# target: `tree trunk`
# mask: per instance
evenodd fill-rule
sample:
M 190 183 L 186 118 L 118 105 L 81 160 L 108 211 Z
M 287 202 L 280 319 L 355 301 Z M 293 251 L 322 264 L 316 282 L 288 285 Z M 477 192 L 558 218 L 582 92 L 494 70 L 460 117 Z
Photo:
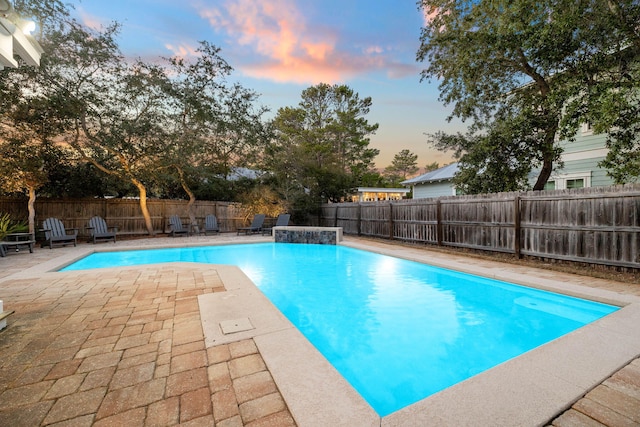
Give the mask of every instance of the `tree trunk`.
M 533 188 L 534 191 L 544 190 L 545 185 L 550 177 L 553 170 L 553 161 L 547 158 L 546 154 L 543 161 L 543 165 L 537 180 Z
M 132 179 L 132 183 L 137 187 L 139 192 L 140 202 L 139 202 L 142 214 L 144 218 L 146 227 L 149 235 L 154 236 L 155 234 L 153 228 L 151 217 L 147 205 L 147 195 L 145 186 L 138 180 Z
M 28 217 L 29 233 L 35 236 L 35 208 L 36 192 L 35 187 L 29 186 L 28 189 L 29 194 L 28 207 Z
M 537 180 L 533 188 L 534 191 L 539 191 L 544 190 L 545 185 L 547 182 L 553 171 L 554 163 L 558 157 L 558 153 L 554 150 L 555 142 L 555 137 L 558 127 L 557 125 L 547 127 L 545 137 L 544 144 L 541 148 L 543 159 L 543 164 Z
M 181 185 L 189 197 L 189 200 L 187 206 L 187 211 L 190 221 L 191 226 L 197 226 L 197 222 L 195 217 L 195 213 L 193 211 L 193 207 L 196 201 L 196 197 L 195 195 L 186 182 L 184 175 L 184 171 L 178 167 L 177 169 L 180 179 Z

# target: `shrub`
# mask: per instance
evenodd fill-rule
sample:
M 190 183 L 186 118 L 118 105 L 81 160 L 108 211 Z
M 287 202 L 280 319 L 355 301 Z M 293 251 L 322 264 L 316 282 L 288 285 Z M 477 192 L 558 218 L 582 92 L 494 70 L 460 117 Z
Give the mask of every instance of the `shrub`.
M 6 213 L 0 215 L 0 240 L 3 240 L 6 235 L 11 233 L 24 232 L 28 231 L 28 226 L 25 222 L 16 221 L 11 218 L 10 214 Z

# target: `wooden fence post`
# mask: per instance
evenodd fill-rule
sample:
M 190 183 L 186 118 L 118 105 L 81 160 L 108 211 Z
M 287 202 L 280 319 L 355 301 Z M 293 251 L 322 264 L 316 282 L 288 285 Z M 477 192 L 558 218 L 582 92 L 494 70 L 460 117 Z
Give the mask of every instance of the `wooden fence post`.
M 436 235 L 437 245 L 442 247 L 443 235 L 442 221 L 441 202 L 439 198 L 436 202 Z
M 361 234 L 361 222 L 362 204 L 360 203 L 358 203 L 357 218 L 357 235 L 360 236 Z
M 337 227 L 338 225 L 338 210 L 339 206 L 337 205 L 335 206 L 334 221 L 334 225 L 332 226 Z
M 394 230 L 393 211 L 393 203 L 389 201 L 389 237 L 392 241 L 394 238 Z
M 514 253 L 518 259 L 522 258 L 521 249 L 521 217 L 520 200 L 521 200 L 519 196 L 515 196 L 514 201 Z

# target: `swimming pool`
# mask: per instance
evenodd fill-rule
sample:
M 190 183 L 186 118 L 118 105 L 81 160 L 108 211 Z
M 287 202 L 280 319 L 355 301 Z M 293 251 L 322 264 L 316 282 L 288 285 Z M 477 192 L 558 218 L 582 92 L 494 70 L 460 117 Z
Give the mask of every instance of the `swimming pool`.
M 340 246 L 261 243 L 241 245 L 95 253 L 64 270 L 182 261 L 237 265 L 358 391 L 380 416 L 386 415 L 578 328 L 618 309 L 611 306 L 481 278 L 400 259 Z

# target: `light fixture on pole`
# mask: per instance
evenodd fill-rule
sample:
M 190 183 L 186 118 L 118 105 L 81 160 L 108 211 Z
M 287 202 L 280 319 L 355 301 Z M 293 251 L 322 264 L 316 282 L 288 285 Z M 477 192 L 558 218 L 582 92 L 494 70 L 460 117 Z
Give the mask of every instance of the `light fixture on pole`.
M 13 9 L 11 5 L 8 1 L 9 0 L 0 0 L 0 14 L 4 14 L 3 15 L 10 13 L 12 10 Z
M 35 28 L 35 22 L 23 19 L 15 13 L 11 4 L 8 0 L 0 0 L 0 69 L 5 66 L 14 68 L 19 65 L 13 55 L 19 56 L 28 65 L 35 66 L 39 66 L 41 55 L 43 51 L 39 44 L 30 34 Z

